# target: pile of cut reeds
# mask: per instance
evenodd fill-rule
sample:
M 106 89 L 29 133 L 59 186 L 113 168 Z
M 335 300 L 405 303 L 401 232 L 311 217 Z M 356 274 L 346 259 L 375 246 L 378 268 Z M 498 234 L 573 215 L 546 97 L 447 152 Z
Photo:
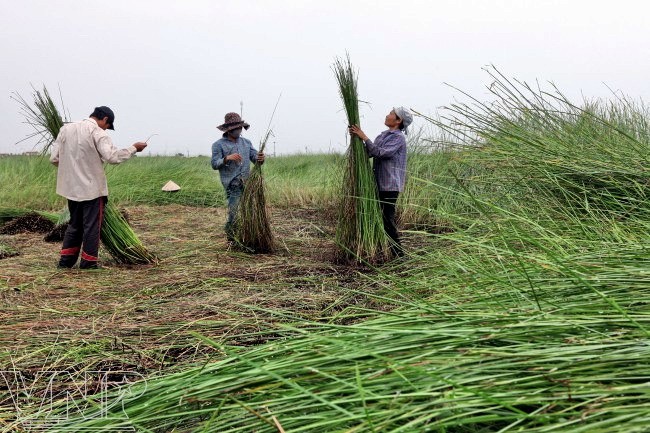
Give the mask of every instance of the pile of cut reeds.
M 119 263 L 132 264 L 143 264 L 155 262 L 155 256 L 144 247 L 131 228 L 118 211 L 113 209 L 113 205 L 109 203 L 106 207 L 101 233 L 101 240 L 114 259 Z M 56 139 L 64 122 L 53 100 L 44 85 L 42 93 L 36 89 L 33 98 L 34 108 L 22 97 L 16 93 L 11 97 L 20 104 L 22 113 L 25 117 L 27 123 L 35 129 L 35 133 L 26 138 L 37 136 L 40 137 L 40 141 L 45 143 L 42 153 L 45 153 Z
M 607 303 L 598 301 L 597 293 L 574 286 L 574 294 L 563 299 L 562 308 L 544 313 L 515 304 L 501 303 L 511 309 L 487 308 L 480 296 L 460 306 L 439 306 L 420 302 L 397 311 L 380 313 L 379 318 L 348 326 L 316 324 L 301 337 L 272 342 L 243 352 L 203 339 L 226 355 L 222 360 L 177 374 L 170 374 L 130 388 L 129 396 L 110 419 L 100 419 L 89 412 L 71 421 L 76 427 L 115 428 L 127 422 L 138 430 L 169 431 L 179 428 L 206 432 L 241 431 L 277 432 L 274 419 L 287 431 L 508 431 L 561 432 L 571 430 L 605 433 L 639 431 L 650 422 L 650 399 L 647 394 L 647 360 L 650 355 L 650 346 L 639 343 L 647 339 L 650 315 L 635 314 L 630 319 L 620 312 L 603 310 Z M 608 290 L 604 295 L 621 305 L 627 297 L 624 290 Z M 648 302 L 648 295 L 641 292 L 637 302 Z M 560 276 L 550 284 L 565 284 L 565 280 Z M 512 292 L 505 291 L 502 298 L 514 297 Z M 627 275 L 641 277 L 639 269 Z M 111 396 L 124 395 L 124 389 Z
M 352 135 L 347 153 L 341 200 L 336 231 L 336 241 L 344 259 L 360 262 L 380 262 L 390 258 L 390 248 L 389 239 L 384 229 L 382 214 L 379 204 L 377 187 L 370 161 L 363 142 L 356 135 Z M 334 72 L 338 83 L 340 95 L 343 101 L 349 125 L 360 125 L 357 86 L 357 77 L 348 55 L 345 60 L 337 59 L 333 66 Z

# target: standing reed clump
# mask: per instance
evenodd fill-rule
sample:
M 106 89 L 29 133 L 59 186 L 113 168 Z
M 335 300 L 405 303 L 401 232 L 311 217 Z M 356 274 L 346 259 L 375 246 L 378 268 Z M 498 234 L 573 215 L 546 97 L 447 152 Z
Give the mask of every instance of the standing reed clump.
M 492 81 L 489 87 L 492 99 L 488 102 L 473 100 L 468 103 L 456 103 L 447 108 L 441 122 L 434 119 L 429 120 L 457 139 L 455 144 L 467 146 L 476 158 L 475 167 L 491 174 L 492 179 L 487 183 L 511 194 L 517 192 L 527 197 L 544 197 L 550 201 L 546 208 L 571 206 L 577 213 L 587 215 L 596 210 L 611 218 L 622 219 L 644 212 L 648 196 L 650 157 L 650 126 L 647 121 L 650 110 L 645 104 L 634 101 L 623 95 L 615 94 L 613 100 L 586 100 L 574 103 L 552 84 L 545 90 L 540 86 L 508 78 L 494 66 L 485 69 Z
M 255 253 L 272 253 L 275 249 L 275 240 L 271 228 L 269 210 L 266 201 L 266 194 L 264 181 L 261 164 L 256 162 L 251 170 L 250 177 L 246 180 L 245 185 L 238 208 L 235 229 L 235 237 L 241 247 L 246 250 Z M 272 130 L 268 129 L 260 145 L 259 151 L 263 153 Z
M 155 262 L 156 258 L 144 247 L 127 222 L 115 208 L 110 203 L 106 206 L 103 224 L 101 230 L 101 240 L 116 262 L 127 264 L 147 264 Z M 33 96 L 35 109 L 22 97 L 17 93 L 11 97 L 19 103 L 27 124 L 31 125 L 36 131 L 25 139 L 36 136 L 40 137 L 39 142 L 45 143 L 41 153 L 45 154 L 57 137 L 64 122 L 55 103 L 54 103 L 44 85 L 42 93 L 36 90 Z
M 336 241 L 342 251 L 343 258 L 350 259 L 360 262 L 379 262 L 390 258 L 389 239 L 384 229 L 382 215 L 378 199 L 378 192 L 371 165 L 364 145 L 360 138 L 355 135 L 350 138 L 350 143 L 347 154 L 341 202 L 336 233 Z M 340 94 L 345 108 L 349 125 L 360 125 L 357 88 L 357 77 L 348 56 L 345 60 L 337 59 L 333 67 L 339 87 Z

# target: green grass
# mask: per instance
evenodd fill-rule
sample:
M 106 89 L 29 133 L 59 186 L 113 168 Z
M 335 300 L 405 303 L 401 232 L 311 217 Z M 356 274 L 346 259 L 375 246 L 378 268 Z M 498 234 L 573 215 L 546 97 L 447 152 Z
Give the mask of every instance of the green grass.
M 218 172 L 211 169 L 208 157 L 175 157 L 156 156 L 152 157 L 136 157 L 122 164 L 106 167 L 110 200 L 121 206 L 143 204 L 156 205 L 177 204 L 200 207 L 222 207 L 226 205 L 224 192 L 218 178 Z M 302 154 L 276 157 L 268 157 L 264 165 L 264 172 L 268 201 L 271 206 L 283 208 L 301 208 L 305 207 L 321 209 L 331 214 L 339 197 L 340 185 L 345 157 L 338 154 Z M 402 219 L 405 223 L 429 226 L 432 221 L 436 224 L 448 224 L 443 215 L 458 213 L 464 204 L 457 199 L 457 195 L 441 189 L 424 188 L 420 186 L 423 180 L 444 184 L 455 190 L 459 151 L 431 152 L 428 142 L 422 140 L 410 143 L 409 164 L 409 177 L 406 192 L 401 196 Z M 56 195 L 56 170 L 44 156 L 8 156 L 0 158 L 0 184 L 13 186 L 0 189 L 0 208 L 11 207 L 54 211 L 58 212 L 67 205 L 64 198 Z M 180 185 L 182 189 L 174 193 L 163 192 L 161 188 L 170 179 Z M 435 222 L 435 218 L 442 218 L 442 222 Z
M 8 245 L 1 242 L 0 243 L 0 259 L 6 258 L 8 257 L 12 257 L 18 254 L 18 252 L 12 247 Z
M 136 157 L 123 164 L 106 167 L 110 198 L 120 204 L 181 204 L 200 207 L 224 206 L 225 195 L 218 177 L 218 172 L 211 169 L 208 157 L 158 157 Z M 268 198 L 273 206 L 286 207 L 319 207 L 330 204 L 334 196 L 333 183 L 342 157 L 334 154 L 317 155 L 297 155 L 267 159 L 264 167 L 268 188 Z M 34 156 L 9 156 L 0 158 L 0 184 L 12 186 L 0 189 L 0 203 L 7 206 L 48 210 L 60 210 L 66 202 L 56 195 L 56 168 L 50 164 L 46 157 Z M 172 180 L 181 186 L 181 190 L 175 193 L 167 193 L 160 190 L 168 180 Z
M 49 210 L 60 210 L 65 204 L 64 200 L 56 195 L 56 171 L 47 158 L 42 156 L 7 156 L 0 158 L 0 182 L 3 186 L 0 190 L 0 202 L 3 207 L 10 207 Z

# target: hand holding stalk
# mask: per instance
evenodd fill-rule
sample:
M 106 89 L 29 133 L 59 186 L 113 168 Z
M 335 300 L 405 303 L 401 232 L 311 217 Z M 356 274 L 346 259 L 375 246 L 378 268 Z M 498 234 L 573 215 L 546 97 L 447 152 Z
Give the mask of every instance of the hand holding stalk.
M 159 134 L 155 133 L 153 134 L 152 134 L 143 142 L 138 142 L 133 144 L 133 145 L 136 149 L 137 152 L 142 152 L 148 145 L 148 140 L 155 136 Z
M 350 125 L 348 129 L 349 133 L 352 134 L 357 135 L 361 140 L 365 142 L 367 139 L 368 141 L 368 136 L 362 131 L 358 125 Z
M 135 147 L 137 152 L 142 152 L 147 146 L 148 145 L 144 142 L 138 142 L 133 144 L 133 147 Z
M 242 158 L 240 154 L 239 153 L 236 153 L 227 155 L 224 157 L 224 161 L 234 161 L 239 164 L 243 163 L 242 162 Z

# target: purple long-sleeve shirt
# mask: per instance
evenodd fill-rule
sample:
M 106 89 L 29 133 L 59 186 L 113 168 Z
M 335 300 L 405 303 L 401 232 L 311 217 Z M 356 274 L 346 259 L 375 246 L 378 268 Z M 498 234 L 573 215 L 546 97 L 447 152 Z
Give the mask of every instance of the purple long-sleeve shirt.
M 406 138 L 401 130 L 387 130 L 378 135 L 374 142 L 368 138 L 364 143 L 369 155 L 374 158 L 373 168 L 378 186 L 380 191 L 396 191 L 403 192 L 405 183 L 407 155 L 406 142 Z

